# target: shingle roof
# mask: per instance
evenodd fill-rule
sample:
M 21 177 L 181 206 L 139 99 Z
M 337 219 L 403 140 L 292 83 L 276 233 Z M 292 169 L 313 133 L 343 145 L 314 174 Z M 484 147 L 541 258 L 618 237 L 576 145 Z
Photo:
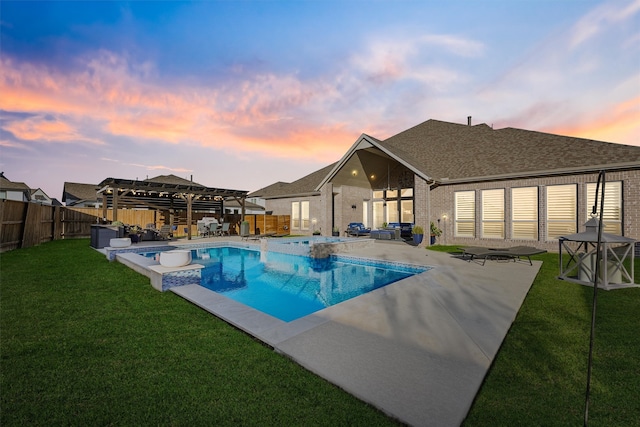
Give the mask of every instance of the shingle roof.
M 2 174 L 0 177 L 0 189 L 3 190 L 23 191 L 30 192 L 31 188 L 23 182 L 13 182 L 8 179 Z
M 640 147 L 511 128 L 495 130 L 485 124 L 471 126 L 440 121 L 431 119 L 382 141 L 367 135 L 362 134 L 375 145 L 384 149 L 425 176 L 438 181 L 475 181 L 496 178 L 541 176 L 546 174 L 569 173 L 585 170 L 595 170 L 616 167 L 640 167 Z M 249 194 L 254 197 L 273 198 L 312 193 L 330 173 L 336 164 L 334 163 L 291 183 L 278 182 Z
M 282 196 L 287 196 L 307 194 L 313 194 L 318 193 L 314 190 L 318 185 L 329 173 L 335 166 L 337 162 L 336 162 L 322 168 L 291 183 L 277 182 L 271 185 L 255 191 L 247 197 L 276 198 Z
M 323 168 L 297 180 L 293 182 L 289 185 L 289 189 L 292 194 L 297 194 L 314 193 L 317 186 L 322 180 L 335 166 L 337 162 L 335 162 Z
M 433 120 L 429 120 L 385 140 L 380 144 L 428 176 L 437 180 L 448 178 L 452 180 L 467 180 L 510 175 L 526 176 L 532 174 L 601 167 L 605 165 L 611 165 L 640 163 L 640 147 L 510 128 L 495 130 L 485 124 L 470 126 Z
M 282 194 L 290 184 L 290 183 L 279 181 L 278 182 L 254 191 L 249 194 L 248 197 L 252 197 L 263 198 L 272 196 Z
M 167 175 L 161 175 L 156 177 L 150 178 L 143 180 L 146 182 L 151 182 L 171 184 L 186 185 L 196 185 L 204 187 L 207 187 L 203 185 L 180 177 L 173 174 Z
M 66 203 L 69 197 L 74 200 L 83 201 L 95 201 L 98 199 L 97 195 L 97 191 L 100 187 L 95 184 L 76 183 L 70 182 L 65 182 L 63 190 L 63 197 L 62 201 Z

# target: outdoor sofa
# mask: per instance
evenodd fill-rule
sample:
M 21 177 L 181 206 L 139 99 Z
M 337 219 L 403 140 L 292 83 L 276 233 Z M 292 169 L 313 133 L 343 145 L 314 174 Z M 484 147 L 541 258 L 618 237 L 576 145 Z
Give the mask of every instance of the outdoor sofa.
M 399 222 L 390 222 L 387 227 L 388 229 L 392 229 L 399 228 L 400 230 L 400 234 L 402 238 L 409 238 L 409 240 L 412 236 L 413 223 Z
M 357 237 L 362 236 L 366 236 L 370 234 L 372 229 L 365 227 L 363 223 L 355 222 L 350 222 L 347 227 L 346 232 L 348 236 L 353 236 Z

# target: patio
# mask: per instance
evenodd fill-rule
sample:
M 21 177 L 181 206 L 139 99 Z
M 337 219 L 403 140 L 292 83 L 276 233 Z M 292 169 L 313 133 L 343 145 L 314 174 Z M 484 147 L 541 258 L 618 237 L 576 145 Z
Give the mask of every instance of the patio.
M 428 251 L 397 242 L 377 242 L 374 246 L 350 250 L 348 255 L 393 261 L 400 261 L 436 267 L 428 271 L 292 322 L 286 323 L 223 297 L 197 285 L 189 285 L 173 288 L 173 292 L 261 340 L 313 372 L 390 415 L 410 425 L 458 425 L 464 420 L 476 394 L 542 263 L 488 263 L 484 266 L 465 262 L 448 254 Z

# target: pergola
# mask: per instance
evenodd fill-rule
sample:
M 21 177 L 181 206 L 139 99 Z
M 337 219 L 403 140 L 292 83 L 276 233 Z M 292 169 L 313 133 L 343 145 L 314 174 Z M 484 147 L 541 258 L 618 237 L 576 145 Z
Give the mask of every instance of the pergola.
M 188 181 L 181 183 L 161 182 L 154 180 L 136 180 L 112 178 L 107 178 L 99 184 L 98 194 L 102 195 L 103 216 L 107 217 L 107 210 L 110 205 L 113 211 L 113 220 L 117 221 L 117 211 L 119 207 L 132 207 L 147 208 L 159 210 L 185 210 L 187 214 L 187 223 L 192 224 L 192 211 L 223 211 L 224 200 L 232 197 L 240 204 L 243 221 L 245 214 L 245 202 L 248 191 L 226 189 L 207 187 Z M 191 239 L 191 227 L 188 227 L 188 239 Z

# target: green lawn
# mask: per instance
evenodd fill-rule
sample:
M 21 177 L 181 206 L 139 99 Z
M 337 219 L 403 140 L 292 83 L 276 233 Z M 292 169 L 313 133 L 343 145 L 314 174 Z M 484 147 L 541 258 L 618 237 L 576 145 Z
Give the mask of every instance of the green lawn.
M 58 241 L 0 255 L 0 426 L 47 425 L 395 425 L 393 420 L 174 294 L 154 291 L 148 279 L 90 249 L 87 239 Z M 577 425 L 582 424 L 592 289 L 556 280 L 558 270 L 556 254 L 536 256 L 545 263 L 508 335 L 464 425 L 471 426 L 502 425 Z M 636 425 L 640 408 L 640 340 L 639 335 L 640 289 L 599 292 L 590 417 L 591 425 L 612 426 Z
M 548 253 L 531 258 L 543 261 L 543 265 L 501 348 L 465 422 L 464 426 L 574 426 L 583 424 L 593 288 L 558 280 L 558 254 Z M 598 291 L 595 341 L 589 413 L 589 426 L 637 426 L 640 416 L 640 288 Z M 640 283 L 640 260 L 635 261 L 635 283 Z M 454 251 L 454 247 L 441 247 L 435 250 Z

